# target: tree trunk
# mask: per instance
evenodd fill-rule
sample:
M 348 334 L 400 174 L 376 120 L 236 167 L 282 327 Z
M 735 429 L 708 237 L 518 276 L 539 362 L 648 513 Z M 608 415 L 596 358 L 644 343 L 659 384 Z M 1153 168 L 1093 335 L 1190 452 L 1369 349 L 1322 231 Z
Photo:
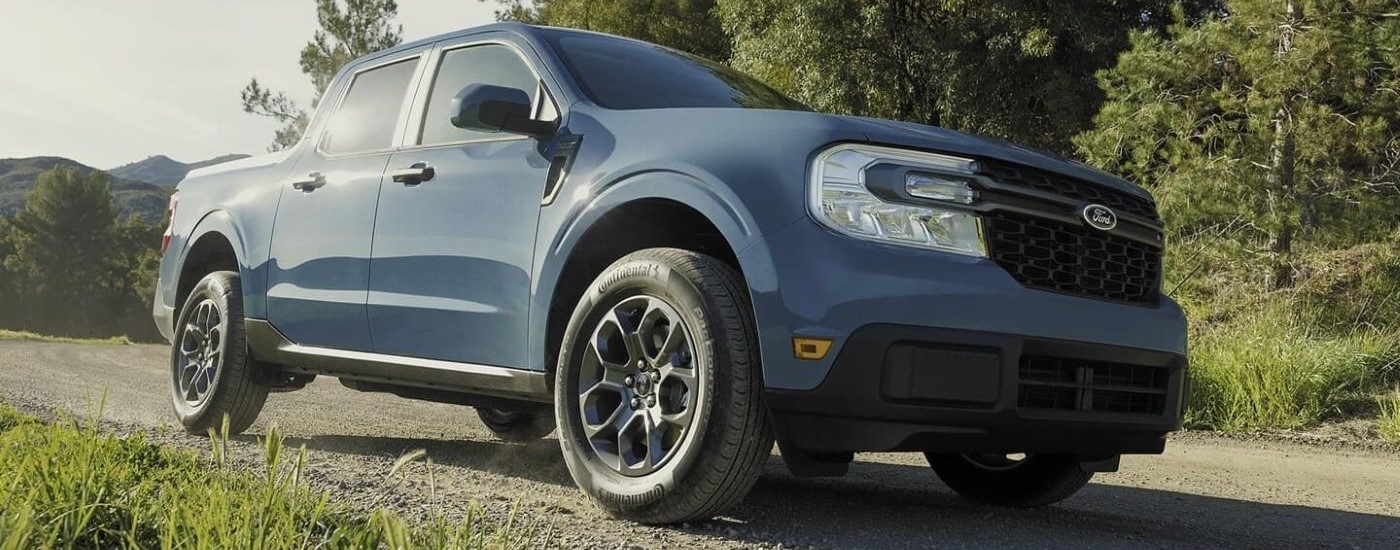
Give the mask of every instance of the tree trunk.
M 1285 97 L 1274 118 L 1274 138 L 1270 149 L 1271 187 L 1269 194 L 1270 207 L 1277 219 L 1277 224 L 1271 236 L 1269 245 L 1272 268 L 1268 283 L 1272 289 L 1280 289 L 1293 286 L 1293 272 L 1290 258 L 1299 222 L 1299 214 L 1312 208 L 1300 208 L 1300 198 L 1304 193 L 1299 193 L 1296 174 L 1296 140 L 1291 123 L 1291 114 Z M 1280 37 L 1275 59 L 1281 63 L 1292 49 L 1293 34 L 1302 17 L 1302 7 L 1292 0 L 1286 2 L 1286 22 L 1280 25 Z

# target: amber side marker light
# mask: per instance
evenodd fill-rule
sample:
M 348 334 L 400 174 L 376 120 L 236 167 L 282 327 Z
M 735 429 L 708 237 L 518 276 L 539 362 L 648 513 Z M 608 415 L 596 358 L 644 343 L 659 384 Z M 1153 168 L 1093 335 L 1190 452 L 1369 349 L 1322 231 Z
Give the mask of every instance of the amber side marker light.
M 820 360 L 826 357 L 833 343 L 832 339 L 826 339 L 802 337 L 794 337 L 793 342 L 794 356 L 799 359 L 808 360 Z

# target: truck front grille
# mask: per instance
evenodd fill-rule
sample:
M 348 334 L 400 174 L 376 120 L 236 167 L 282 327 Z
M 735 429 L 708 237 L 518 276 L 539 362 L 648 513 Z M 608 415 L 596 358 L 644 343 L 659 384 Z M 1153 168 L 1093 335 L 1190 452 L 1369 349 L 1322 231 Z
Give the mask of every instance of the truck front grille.
M 986 216 L 989 256 L 1023 285 L 1039 289 L 1144 305 L 1156 305 L 1159 298 L 1161 251 L 1156 247 L 1101 231 L 1044 218 L 1004 211 L 995 211 Z
M 1018 406 L 1022 409 L 1031 409 L 1157 415 L 1165 414 L 1171 373 L 1168 368 L 1067 358 L 1028 355 L 1021 358 L 1018 379 Z
M 1159 219 L 1155 204 L 1150 200 L 1091 183 L 1047 172 L 1000 162 L 984 160 L 980 161 L 981 173 L 1001 183 L 1042 191 L 1082 202 L 1099 204 L 1109 207 L 1116 212 L 1129 214 L 1155 222 Z

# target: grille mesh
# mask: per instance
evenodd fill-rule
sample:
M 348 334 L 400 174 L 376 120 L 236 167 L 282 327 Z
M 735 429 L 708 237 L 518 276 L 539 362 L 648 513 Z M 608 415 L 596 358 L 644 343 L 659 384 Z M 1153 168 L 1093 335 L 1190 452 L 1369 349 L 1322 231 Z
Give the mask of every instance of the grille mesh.
M 1026 215 L 997 211 L 987 217 L 990 258 L 1025 286 L 1058 292 L 1140 304 L 1154 305 L 1158 302 L 1161 254 L 1155 247 L 1094 229 Z
M 1050 173 L 1014 165 L 991 161 L 981 161 L 982 173 L 1001 183 L 1033 189 L 1077 200 L 1081 202 L 1101 204 L 1121 213 L 1127 213 L 1154 221 L 1160 220 L 1154 203 L 1150 200 L 1090 183 Z
M 1166 413 L 1166 394 L 1171 380 L 1168 368 L 1029 355 L 1022 357 L 1019 368 L 1018 406 L 1023 409 L 1038 409 L 1160 415 Z

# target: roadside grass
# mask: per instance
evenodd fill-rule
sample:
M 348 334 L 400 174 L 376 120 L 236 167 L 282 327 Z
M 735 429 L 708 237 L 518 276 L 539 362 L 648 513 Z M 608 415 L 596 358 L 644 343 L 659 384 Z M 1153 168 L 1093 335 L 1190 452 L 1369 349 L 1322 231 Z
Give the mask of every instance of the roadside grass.
M 1379 408 L 1379 419 L 1377 425 L 1378 432 L 1384 440 L 1391 444 L 1400 445 L 1400 389 L 1389 395 L 1378 396 L 1376 400 Z
M 1293 321 L 1291 316 L 1276 310 L 1265 310 L 1247 320 L 1203 334 L 1194 341 L 1191 353 L 1191 393 L 1187 422 L 1189 426 L 1225 431 L 1307 428 L 1331 417 L 1341 416 L 1344 406 L 1358 395 L 1370 391 L 1375 372 L 1396 353 L 1394 340 L 1374 331 L 1361 331 L 1339 336 L 1319 335 Z
M 1272 429 L 1307 429 L 1325 421 L 1362 418 L 1384 423 L 1385 406 L 1375 398 L 1395 391 L 1400 375 L 1400 288 L 1400 247 L 1372 245 L 1300 256 L 1295 286 L 1274 291 L 1265 277 L 1267 258 L 1216 239 L 1176 242 L 1177 257 L 1169 259 L 1169 273 L 1199 272 L 1199 276 L 1188 280 L 1176 295 L 1191 319 L 1190 350 L 1191 387 L 1186 423 L 1191 428 L 1236 432 Z
M 22 331 L 16 331 L 0 329 L 0 340 L 13 340 L 62 343 L 104 345 L 128 345 L 133 343 L 125 336 L 119 336 L 103 339 L 87 339 L 52 336 Z
M 0 550 L 66 547 L 99 548 L 250 548 L 273 549 L 310 548 L 531 548 L 543 544 L 544 534 L 536 523 L 518 521 L 514 515 L 504 524 L 493 522 L 474 504 L 461 521 L 451 521 L 438 511 L 430 511 L 428 521 L 415 523 L 384 509 L 365 516 L 331 500 L 327 493 L 314 491 L 304 482 L 305 450 L 289 454 L 275 428 L 262 440 L 263 468 L 258 472 L 229 465 L 226 437 L 213 437 L 213 461 L 200 459 L 196 453 L 156 446 L 139 435 L 120 437 L 100 432 L 95 421 L 78 422 L 68 417 L 46 424 L 0 405 Z M 403 458 L 389 475 L 395 477 L 403 466 L 418 456 Z

